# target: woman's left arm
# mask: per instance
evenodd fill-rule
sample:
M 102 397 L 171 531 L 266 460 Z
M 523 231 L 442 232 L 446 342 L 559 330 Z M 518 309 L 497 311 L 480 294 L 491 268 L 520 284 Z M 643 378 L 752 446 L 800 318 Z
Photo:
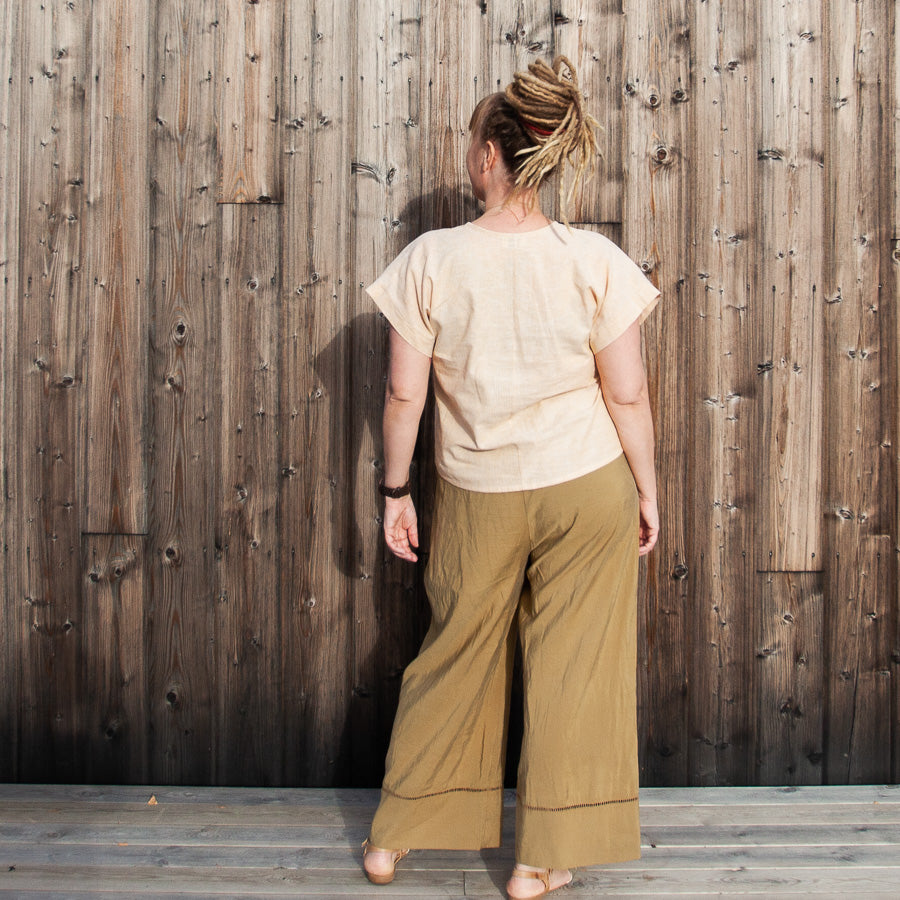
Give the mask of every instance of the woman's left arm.
M 391 326 L 389 341 L 390 355 L 383 418 L 384 482 L 387 487 L 399 487 L 407 482 L 421 417 L 426 401 L 431 362 L 431 358 L 413 347 Z M 418 559 L 412 548 L 418 548 L 417 517 L 411 495 L 400 498 L 385 498 L 384 530 L 386 542 L 393 553 L 403 559 L 414 562 Z

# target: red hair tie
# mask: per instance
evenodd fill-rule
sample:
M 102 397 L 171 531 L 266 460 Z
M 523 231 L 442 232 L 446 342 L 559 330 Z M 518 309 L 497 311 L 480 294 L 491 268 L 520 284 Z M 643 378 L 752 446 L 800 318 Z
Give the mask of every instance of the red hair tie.
M 523 126 L 534 132 L 545 136 L 549 136 L 553 134 L 555 130 L 547 130 L 543 129 L 524 121 L 525 120 L 520 119 Z

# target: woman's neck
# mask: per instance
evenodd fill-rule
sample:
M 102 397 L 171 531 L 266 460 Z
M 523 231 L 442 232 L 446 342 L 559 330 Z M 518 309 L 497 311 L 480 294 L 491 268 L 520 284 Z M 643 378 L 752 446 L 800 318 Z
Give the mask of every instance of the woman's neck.
M 474 221 L 481 227 L 500 232 L 531 231 L 545 226 L 550 223 L 537 202 L 531 207 L 529 195 L 518 198 L 512 202 L 508 202 L 508 192 L 488 192 L 485 198 L 485 209 L 482 215 Z

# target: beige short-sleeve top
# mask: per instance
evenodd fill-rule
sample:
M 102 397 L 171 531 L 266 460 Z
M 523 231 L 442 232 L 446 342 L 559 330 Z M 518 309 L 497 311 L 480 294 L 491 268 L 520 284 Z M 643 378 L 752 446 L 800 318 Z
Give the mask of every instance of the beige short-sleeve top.
M 492 232 L 473 223 L 427 232 L 411 242 L 366 290 L 396 331 L 416 349 L 432 358 L 435 395 L 435 460 L 439 476 L 460 487 L 482 493 L 533 489 L 570 480 L 606 465 L 623 452 L 602 396 L 593 355 L 622 334 L 632 322 L 645 320 L 661 293 L 617 244 L 600 234 L 552 222 L 539 230 L 515 233 Z

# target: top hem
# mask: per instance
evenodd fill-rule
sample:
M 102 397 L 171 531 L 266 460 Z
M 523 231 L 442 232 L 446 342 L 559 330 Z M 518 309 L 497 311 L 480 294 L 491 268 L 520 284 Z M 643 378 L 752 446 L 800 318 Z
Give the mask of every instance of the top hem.
M 561 479 L 553 478 L 547 479 L 525 480 L 518 486 L 510 486 L 502 485 L 497 488 L 487 488 L 479 483 L 475 486 L 470 481 L 458 479 L 448 472 L 436 461 L 437 474 L 445 481 L 460 489 L 475 493 L 497 494 L 502 493 L 515 493 L 563 484 L 574 480 L 606 466 L 624 456 L 624 451 L 620 448 L 613 455 L 598 462 L 593 461 L 585 467 L 574 472 Z

